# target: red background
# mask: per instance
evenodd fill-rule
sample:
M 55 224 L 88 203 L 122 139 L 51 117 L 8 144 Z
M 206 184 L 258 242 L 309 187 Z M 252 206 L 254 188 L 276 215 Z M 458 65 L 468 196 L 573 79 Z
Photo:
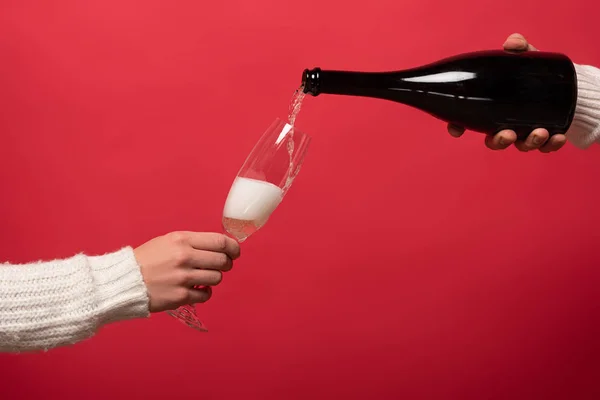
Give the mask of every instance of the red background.
M 296 123 L 314 137 L 306 162 L 290 193 L 265 228 L 243 245 L 243 256 L 200 311 L 211 331 L 200 335 L 164 314 L 107 326 L 91 341 L 41 354 L 0 356 L 0 398 L 101 399 L 111 398 L 228 399 L 438 398 L 467 399 L 588 399 L 600 396 L 600 263 L 598 253 L 600 147 L 581 152 L 570 145 L 552 155 L 487 150 L 480 134 L 470 133 L 458 141 L 447 135 L 444 124 L 419 111 L 390 102 L 326 96 L 307 99 Z M 273 1 L 102 1 L 2 1 L 0 12 L 0 222 L 0 259 L 15 262 L 111 251 L 176 229 L 219 231 L 222 206 L 233 177 L 256 140 L 276 116 L 284 117 L 304 67 L 380 70 L 411 67 L 457 53 L 500 46 L 513 30 L 525 34 L 537 48 L 567 52 L 576 62 L 600 65 L 598 2 L 577 0 L 551 5 L 544 1 L 374 1 L 359 3 L 337 0 L 308 3 Z

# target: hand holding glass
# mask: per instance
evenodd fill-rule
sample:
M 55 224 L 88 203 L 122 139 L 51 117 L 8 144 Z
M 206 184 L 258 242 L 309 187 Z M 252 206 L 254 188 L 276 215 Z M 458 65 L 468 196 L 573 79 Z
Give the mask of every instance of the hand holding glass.
M 283 199 L 301 168 L 311 137 L 279 119 L 276 119 L 258 141 L 242 166 L 234 180 L 225 203 L 223 211 L 222 224 L 225 231 L 240 243 L 244 242 L 247 238 L 265 225 L 271 215 Z M 201 331 L 208 331 L 204 325 L 197 316 L 195 307 L 191 305 L 186 305 L 168 313 L 192 328 Z

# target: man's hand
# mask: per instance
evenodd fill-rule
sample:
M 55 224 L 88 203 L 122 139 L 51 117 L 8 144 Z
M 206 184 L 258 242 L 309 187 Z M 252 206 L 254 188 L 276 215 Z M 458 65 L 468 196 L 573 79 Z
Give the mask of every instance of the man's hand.
M 501 131 L 494 135 L 486 135 L 485 140 L 485 145 L 492 150 L 502 150 L 507 148 L 513 143 L 518 150 L 525 152 L 538 149 L 543 153 L 547 153 L 558 150 L 563 147 L 566 142 L 566 136 L 562 134 L 556 134 L 551 137 L 546 129 L 536 129 L 524 140 L 517 140 L 517 136 L 515 132 L 510 130 Z M 508 37 L 503 46 L 504 50 L 513 52 L 538 51 L 535 47 L 528 43 L 526 39 L 521 35 L 515 33 Z M 448 125 L 448 131 L 454 137 L 460 137 L 464 132 L 464 128 Z
M 212 291 L 211 287 L 219 284 L 222 279 L 222 272 L 229 271 L 233 265 L 233 261 L 240 256 L 240 247 L 236 241 L 222 234 L 214 233 L 175 232 L 152 239 L 134 250 L 135 257 L 140 266 L 142 275 L 147 288 L 150 300 L 150 312 L 158 312 L 175 309 L 183 305 L 206 302 L 211 297 Z

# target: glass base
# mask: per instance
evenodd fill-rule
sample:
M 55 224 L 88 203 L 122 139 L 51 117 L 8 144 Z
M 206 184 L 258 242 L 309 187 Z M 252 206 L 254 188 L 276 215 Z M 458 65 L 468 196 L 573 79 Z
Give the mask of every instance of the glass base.
M 209 331 L 204 324 L 200 320 L 197 316 L 195 307 L 190 305 L 186 305 L 178 308 L 175 310 L 166 311 L 168 312 L 166 313 L 178 319 L 183 323 L 189 327 L 198 331 L 207 332 Z

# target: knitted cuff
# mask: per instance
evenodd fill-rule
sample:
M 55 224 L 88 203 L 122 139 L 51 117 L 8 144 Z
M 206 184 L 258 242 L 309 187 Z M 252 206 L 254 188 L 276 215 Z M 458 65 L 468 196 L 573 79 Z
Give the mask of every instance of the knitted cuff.
M 578 97 L 575 114 L 572 124 L 566 134 L 568 140 L 577 147 L 583 149 L 587 148 L 600 139 L 600 69 L 591 66 L 575 64 L 578 82 Z
M 143 279 L 132 248 L 127 247 L 116 252 L 99 256 L 88 257 L 94 281 L 97 306 L 97 315 L 102 325 L 115 321 L 149 316 L 149 299 Z

